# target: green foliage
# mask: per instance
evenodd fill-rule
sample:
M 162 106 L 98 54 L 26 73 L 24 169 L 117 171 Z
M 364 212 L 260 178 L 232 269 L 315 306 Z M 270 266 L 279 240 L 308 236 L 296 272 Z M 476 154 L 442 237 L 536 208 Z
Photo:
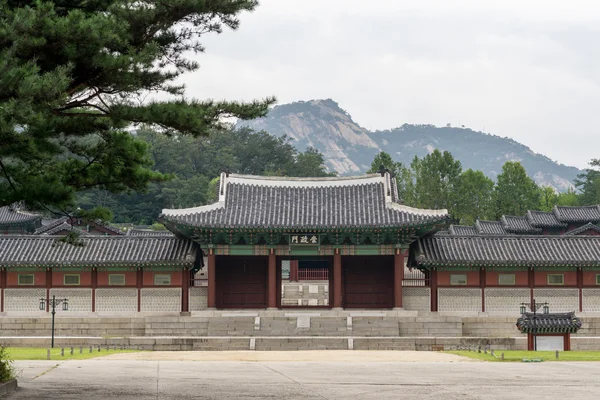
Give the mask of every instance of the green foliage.
M 508 161 L 503 166 L 502 173 L 498 175 L 497 184 L 495 190 L 496 212 L 496 217 L 499 218 L 503 215 L 509 215 L 522 216 L 529 210 L 534 210 L 538 208 L 540 204 L 540 189 L 530 177 L 528 177 L 526 171 L 520 163 Z
M 584 173 L 577 176 L 575 183 L 576 187 L 580 190 L 579 201 L 580 205 L 589 205 L 600 204 L 600 159 L 592 159 L 590 162 L 590 168 L 586 169 Z
M 455 160 L 449 152 L 445 151 L 443 153 L 436 149 L 430 154 L 421 159 L 415 157 L 411 165 L 414 175 L 415 186 L 414 186 L 416 205 L 417 207 L 429 209 L 440 209 L 447 208 L 452 215 L 455 211 L 456 195 L 462 169 L 460 161 Z
M 258 3 L 254 0 L 215 0 L 211 1 L 185 0 L 147 3 L 124 0 L 89 1 L 24 1 L 0 0 L 0 206 L 23 200 L 31 207 L 67 210 L 73 207 L 76 193 L 94 188 L 111 193 L 145 190 L 151 182 L 164 182 L 167 176 L 151 169 L 153 161 L 148 152 L 148 143 L 127 131 L 133 125 L 145 124 L 167 135 L 202 137 L 213 131 L 224 131 L 223 117 L 253 118 L 264 115 L 274 98 L 247 103 L 203 101 L 184 98 L 184 86 L 174 83 L 182 74 L 198 69 L 198 64 L 185 57 L 204 50 L 198 39 L 203 33 L 220 33 L 225 26 L 235 30 L 239 24 L 237 17 L 241 12 L 253 10 Z M 147 92 L 161 92 L 176 96 L 176 100 L 144 102 L 141 97 Z M 171 201 L 189 201 L 172 195 Z
M 459 219 L 462 224 L 471 225 L 478 219 L 490 219 L 494 217 L 494 205 L 493 201 L 494 187 L 494 182 L 484 175 L 482 171 L 475 171 L 468 169 L 461 174 L 456 189 L 456 193 L 455 218 Z
M 372 163 L 370 169 L 366 172 L 369 174 L 377 173 L 382 169 L 380 168 L 386 169 L 394 176 L 398 176 L 403 164 L 399 162 L 395 162 L 388 153 L 382 151 L 376 155 Z
M 13 360 L 8 351 L 4 346 L 0 346 L 0 382 L 5 382 L 15 378 L 16 372 L 14 367 Z
M 551 187 L 538 187 L 532 179 L 528 177 L 522 165 L 517 162 L 506 162 L 496 184 L 482 172 L 469 169 L 461 173 L 461 164 L 447 152 L 442 153 L 437 150 L 421 159 L 415 157 L 409 169 L 398 162 L 394 161 L 388 153 L 381 152 L 374 159 L 368 173 L 378 172 L 381 166 L 395 174 L 400 194 L 400 202 L 410 206 L 424 208 L 447 208 L 453 217 L 462 224 L 471 225 L 478 219 L 496 219 L 503 215 L 524 215 L 527 210 L 541 210 L 550 211 L 555 205 L 564 206 L 578 205 L 580 197 L 573 189 L 559 194 Z M 593 170 L 586 175 L 583 185 L 593 188 L 589 181 L 600 182 L 600 178 L 596 178 L 596 172 L 600 177 L 600 171 Z M 599 199 L 589 204 L 600 204 Z M 596 161 L 595 166 L 600 166 L 600 162 Z
M 381 152 L 376 155 L 367 173 L 376 173 L 380 171 L 381 167 L 388 170 L 396 179 L 399 197 L 402 202 L 407 205 L 414 206 L 416 205 L 414 180 L 412 171 L 404 166 L 401 162 L 395 162 L 387 152 Z
M 544 187 L 540 187 L 540 201 L 539 210 L 548 212 L 552 210 L 554 206 L 558 204 L 559 195 L 552 187 L 546 186 L 542 186 Z
M 325 167 L 322 154 L 311 148 L 299 154 L 286 138 L 277 138 L 263 131 L 255 132 L 246 128 L 226 130 L 212 133 L 206 138 L 197 138 L 181 135 L 167 136 L 145 127 L 136 134 L 138 138 L 149 144 L 151 157 L 155 163 L 154 168 L 163 174 L 172 177 L 170 180 L 150 185 L 147 191 L 116 195 L 100 190 L 87 191 L 79 196 L 79 204 L 81 208 L 107 207 L 115 212 L 115 222 L 130 222 L 140 224 L 151 224 L 164 208 L 184 208 L 213 203 L 218 200 L 219 175 L 224 171 L 244 174 L 308 177 L 330 176 Z

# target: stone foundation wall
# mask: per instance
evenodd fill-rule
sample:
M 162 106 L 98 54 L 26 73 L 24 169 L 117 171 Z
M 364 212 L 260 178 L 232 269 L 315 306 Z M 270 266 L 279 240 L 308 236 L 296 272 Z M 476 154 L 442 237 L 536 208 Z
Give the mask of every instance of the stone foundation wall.
M 309 282 L 282 282 L 282 295 L 281 302 L 282 306 L 327 306 L 329 303 L 329 281 L 313 281 Z

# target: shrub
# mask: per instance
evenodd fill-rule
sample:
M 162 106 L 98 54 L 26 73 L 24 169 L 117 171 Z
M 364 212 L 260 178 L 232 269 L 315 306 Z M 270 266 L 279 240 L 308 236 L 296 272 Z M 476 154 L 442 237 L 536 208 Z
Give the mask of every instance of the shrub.
M 15 371 L 12 358 L 10 358 L 8 352 L 4 346 L 0 346 L 0 382 L 5 382 L 10 380 L 15 377 Z

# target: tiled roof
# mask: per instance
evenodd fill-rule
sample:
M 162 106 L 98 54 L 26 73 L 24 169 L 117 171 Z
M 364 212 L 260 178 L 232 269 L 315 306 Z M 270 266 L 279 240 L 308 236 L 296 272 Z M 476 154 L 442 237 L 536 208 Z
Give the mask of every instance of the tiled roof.
M 476 228 L 473 226 L 455 225 L 451 225 L 449 228 L 449 233 L 452 235 L 476 235 L 478 234 Z
M 383 175 L 376 174 L 357 177 L 315 178 L 296 178 L 262 177 L 243 175 L 222 175 L 219 197 L 219 202 L 211 205 L 187 209 L 164 210 L 159 219 L 167 224 L 174 223 L 197 227 L 287 228 L 381 227 L 412 226 L 445 221 L 449 218 L 446 210 L 423 210 L 404 206 L 394 201 L 395 182 L 387 173 Z
M 15 225 L 29 223 L 41 220 L 41 216 L 36 214 L 23 211 L 20 211 L 17 204 L 12 205 L 0 207 L 0 226 Z
M 127 236 L 148 236 L 153 237 L 170 236 L 174 236 L 172 232 L 163 230 L 162 230 L 131 229 L 127 231 Z
M 138 237 L 116 236 L 90 236 L 78 238 L 82 246 L 62 242 L 60 236 L 35 235 L 7 235 L 0 237 L 0 266 L 7 267 L 19 265 L 48 266 L 93 266 L 126 265 L 130 266 L 163 265 L 191 266 L 194 262 L 196 257 L 196 247 L 191 241 L 174 237 Z
M 503 215 L 500 221 L 504 229 L 509 232 L 514 233 L 537 234 L 542 233 L 542 229 L 531 226 L 528 221 L 526 217 L 508 216 Z
M 445 236 L 450 235 L 450 232 L 447 230 L 440 230 L 436 232 L 435 231 L 434 236 Z
M 99 221 L 101 220 L 97 220 L 93 222 L 96 226 L 101 227 L 115 234 L 116 235 L 125 235 L 125 232 L 107 222 Z
M 65 223 L 69 220 L 69 218 L 65 216 L 58 218 L 51 221 L 46 224 L 35 230 L 34 234 L 43 234 L 55 229 L 56 227 L 60 226 Z
M 475 224 L 475 228 L 478 234 L 487 235 L 504 235 L 508 234 L 508 233 L 501 224 L 501 223 L 497 221 L 493 221 L 477 220 Z
M 567 224 L 558 220 L 556 216 L 553 212 L 533 211 L 528 211 L 526 215 L 527 220 L 531 226 L 538 228 L 566 228 Z
M 572 207 L 568 206 L 554 206 L 553 212 L 557 219 L 562 222 L 600 222 L 600 205 L 596 205 L 592 206 L 576 206 Z
M 438 266 L 520 266 L 524 267 L 549 266 L 565 267 L 572 266 L 600 266 L 600 236 L 526 236 L 522 235 L 508 236 L 450 236 L 433 236 L 421 238 L 411 246 L 411 266 L 419 266 L 427 268 Z
M 546 314 L 540 313 L 536 313 L 534 322 L 534 313 L 525 313 L 518 319 L 516 325 L 519 330 L 523 333 L 575 333 L 581 328 L 582 324 L 581 320 L 575 316 L 575 312 L 570 312 L 566 313 L 552 313 Z
M 58 235 L 67 233 L 71 232 L 75 232 L 81 236 L 90 236 L 90 234 L 84 231 L 79 228 L 72 225 L 67 222 L 63 222 L 62 224 L 56 225 L 40 234 L 45 235 Z
M 563 235 L 573 236 L 574 235 L 580 235 L 586 232 L 590 231 L 594 231 L 598 233 L 600 233 L 600 227 L 597 225 L 590 223 L 586 223 L 588 224 L 583 225 L 580 227 L 567 232 Z

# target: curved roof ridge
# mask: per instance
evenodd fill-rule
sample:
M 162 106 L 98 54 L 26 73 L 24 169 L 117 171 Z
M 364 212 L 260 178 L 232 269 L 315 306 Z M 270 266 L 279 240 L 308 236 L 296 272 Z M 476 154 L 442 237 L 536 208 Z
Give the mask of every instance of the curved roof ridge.
M 225 206 L 225 201 L 219 201 L 212 204 L 193 207 L 180 209 L 162 209 L 161 215 L 179 216 L 197 214 L 211 211 L 219 209 Z
M 447 209 L 420 209 L 393 202 L 389 202 L 385 204 L 390 208 L 409 213 L 417 215 L 432 216 L 440 216 L 447 215 L 448 213 Z
M 370 174 L 358 176 L 338 177 L 292 177 L 264 176 L 246 175 L 230 174 L 226 179 L 226 184 L 243 184 L 259 186 L 288 187 L 320 187 L 343 186 L 350 186 L 371 183 L 385 183 L 385 177 L 380 174 Z

